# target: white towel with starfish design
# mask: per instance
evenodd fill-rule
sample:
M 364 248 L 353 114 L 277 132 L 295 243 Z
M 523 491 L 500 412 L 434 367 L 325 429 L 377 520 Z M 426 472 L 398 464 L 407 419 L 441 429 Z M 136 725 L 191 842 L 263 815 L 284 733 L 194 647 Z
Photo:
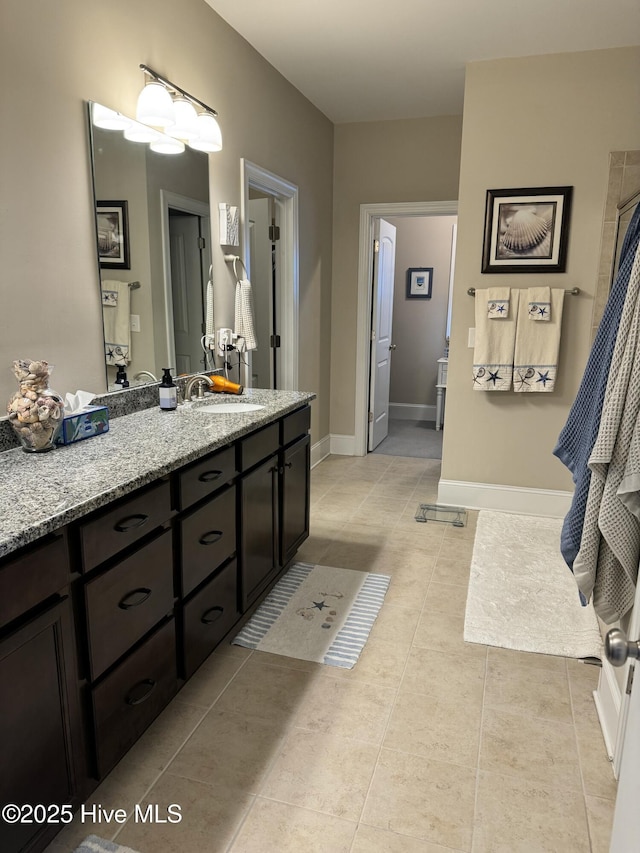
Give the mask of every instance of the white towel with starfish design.
M 475 338 L 473 372 L 473 390 L 484 391 L 509 391 L 512 386 L 514 351 L 519 295 L 518 290 L 512 289 L 508 298 L 509 306 L 508 316 L 498 320 L 489 314 L 489 305 L 495 289 L 475 289 Z
M 556 380 L 564 297 L 564 289 L 552 288 L 550 296 L 550 319 L 543 323 L 535 322 L 529 311 L 522 310 L 519 315 L 516 332 L 513 380 L 515 392 L 554 392 Z M 525 297 L 528 306 L 536 302 L 535 297 L 539 288 L 530 288 Z

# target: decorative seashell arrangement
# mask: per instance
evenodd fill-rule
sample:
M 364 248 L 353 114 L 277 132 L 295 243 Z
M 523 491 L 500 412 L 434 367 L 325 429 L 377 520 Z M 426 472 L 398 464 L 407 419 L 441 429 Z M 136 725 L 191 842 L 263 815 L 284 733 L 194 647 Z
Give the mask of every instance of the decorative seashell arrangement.
M 516 253 L 525 253 L 529 252 L 541 243 L 547 235 L 550 227 L 547 220 L 528 210 L 522 210 L 515 213 L 511 219 L 502 238 L 502 242 L 506 248 Z
M 12 396 L 7 406 L 9 421 L 26 452 L 43 452 L 53 448 L 62 424 L 64 404 L 61 398 L 49 389 L 48 385 L 51 369 L 47 361 L 22 360 L 13 361 L 13 370 L 19 385 L 19 390 Z

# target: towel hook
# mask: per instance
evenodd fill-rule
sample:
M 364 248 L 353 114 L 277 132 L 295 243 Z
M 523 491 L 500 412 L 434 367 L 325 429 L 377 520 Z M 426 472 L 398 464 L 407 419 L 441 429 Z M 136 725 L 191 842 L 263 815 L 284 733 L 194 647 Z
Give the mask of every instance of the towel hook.
M 236 263 L 239 261 L 244 269 L 245 275 L 248 279 L 248 272 L 246 267 L 240 256 L 231 254 L 224 254 L 224 260 L 228 263 L 232 263 L 234 275 L 237 281 L 239 280 L 236 267 Z

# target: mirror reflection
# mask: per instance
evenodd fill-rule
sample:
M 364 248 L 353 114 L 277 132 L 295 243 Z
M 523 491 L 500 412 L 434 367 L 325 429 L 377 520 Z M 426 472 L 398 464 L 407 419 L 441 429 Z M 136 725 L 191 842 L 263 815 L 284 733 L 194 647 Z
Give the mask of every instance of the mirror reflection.
M 205 353 L 201 343 L 204 332 L 206 294 L 211 262 L 208 154 L 187 148 L 180 154 L 157 153 L 144 144 L 124 138 L 122 129 L 97 128 L 90 120 L 91 147 L 96 205 L 98 252 L 103 308 L 105 359 L 109 391 L 122 387 L 115 381 L 125 371 L 130 384 L 143 384 L 160 378 L 164 367 L 172 367 L 175 374 L 194 373 L 213 367 L 212 357 Z

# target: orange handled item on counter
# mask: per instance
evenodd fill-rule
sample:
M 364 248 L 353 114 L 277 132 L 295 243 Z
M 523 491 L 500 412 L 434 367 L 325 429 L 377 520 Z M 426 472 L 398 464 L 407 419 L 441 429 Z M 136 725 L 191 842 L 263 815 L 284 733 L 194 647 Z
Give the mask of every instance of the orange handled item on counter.
M 214 392 L 224 392 L 232 394 L 241 395 L 243 392 L 243 386 L 226 379 L 216 374 L 214 374 L 209 376 L 209 377 L 213 384 L 210 390 Z

